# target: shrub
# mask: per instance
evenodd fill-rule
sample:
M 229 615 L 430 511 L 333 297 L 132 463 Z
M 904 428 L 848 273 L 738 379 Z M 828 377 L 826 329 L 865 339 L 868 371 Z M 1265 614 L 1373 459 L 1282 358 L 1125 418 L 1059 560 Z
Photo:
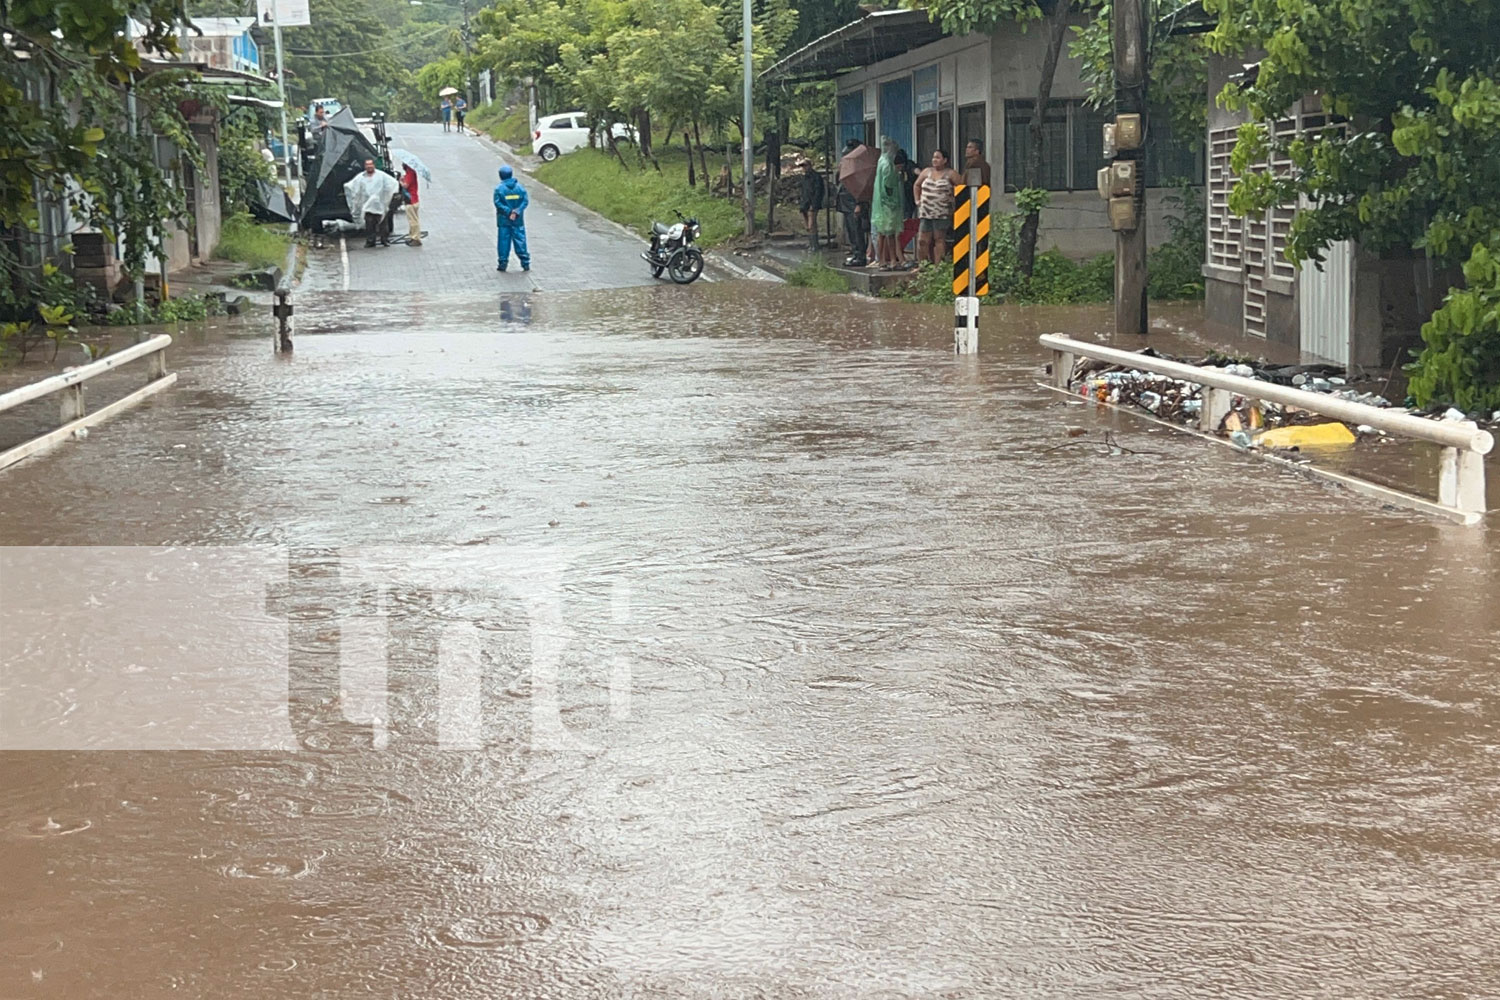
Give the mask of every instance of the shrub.
M 221 231 L 220 241 L 214 255 L 218 258 L 241 262 L 255 268 L 279 267 L 285 262 L 291 239 L 284 227 L 275 224 L 259 225 L 252 221 L 248 215 L 240 213 L 225 218 Z
M 1177 212 L 1166 217 L 1169 239 L 1148 253 L 1148 297 L 1156 300 L 1201 299 L 1204 294 L 1202 267 L 1204 261 L 1206 234 L 1205 208 L 1202 196 L 1185 181 L 1163 200 Z
M 849 280 L 842 274 L 828 265 L 820 259 L 812 259 L 787 274 L 786 281 L 789 285 L 811 288 L 826 292 L 843 293 L 850 291 Z

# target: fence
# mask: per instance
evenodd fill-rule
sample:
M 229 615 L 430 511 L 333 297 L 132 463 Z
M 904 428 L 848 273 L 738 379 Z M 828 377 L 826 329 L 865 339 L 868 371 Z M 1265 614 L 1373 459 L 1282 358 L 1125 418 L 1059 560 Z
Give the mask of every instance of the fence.
M 1076 358 L 1084 357 L 1202 385 L 1204 389 L 1198 431 L 1214 436 L 1230 409 L 1235 395 L 1299 408 L 1345 422 L 1366 425 L 1393 434 L 1440 445 L 1437 503 L 1327 470 L 1311 470 L 1364 493 L 1414 509 L 1437 512 L 1467 523 L 1477 523 L 1486 510 L 1484 456 L 1494 448 L 1494 437 L 1471 422 L 1432 420 L 1297 388 L 1288 387 L 1055 335 L 1042 335 L 1038 342 L 1053 353 L 1053 387 L 1067 389 Z
M 171 335 L 159 334 L 149 339 L 84 366 L 42 380 L 0 395 L 0 412 L 57 393 L 61 393 L 60 414 L 62 426 L 0 454 L 0 469 L 56 446 L 79 430 L 106 420 L 174 384 L 178 374 L 166 370 L 166 347 L 172 343 Z M 140 358 L 147 358 L 147 384 L 124 397 L 92 413 L 86 409 L 85 383 L 92 378 Z

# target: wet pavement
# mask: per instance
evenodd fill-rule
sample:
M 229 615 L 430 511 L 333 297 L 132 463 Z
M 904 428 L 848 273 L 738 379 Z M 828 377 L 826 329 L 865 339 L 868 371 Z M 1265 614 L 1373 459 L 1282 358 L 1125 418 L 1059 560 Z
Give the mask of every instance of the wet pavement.
M 472 133 L 443 132 L 440 124 L 399 124 L 388 126 L 391 148 L 406 148 L 421 158 L 433 173 L 433 180 L 420 188 L 421 222 L 428 235 L 420 248 L 400 244 L 366 249 L 361 235 L 347 238 L 342 256 L 337 242 L 311 253 L 303 285 L 310 291 L 374 291 L 476 294 L 505 291 L 577 290 L 651 283 L 650 273 L 639 256 L 645 245 L 605 219 L 561 197 L 524 175 L 521 179 L 532 199 L 526 220 L 533 270 L 523 274 L 514 258 L 507 273 L 496 272 L 496 236 L 492 196 L 502 158 L 497 147 Z M 396 236 L 407 232 L 404 217 L 393 221 Z
M 1264 464 L 1039 391 L 1038 332 L 1093 332 L 1100 310 L 992 309 L 978 360 L 952 357 L 950 311 L 741 282 L 558 295 L 325 295 L 301 314 L 296 353 L 274 357 L 268 336 L 215 333 L 174 351 L 178 389 L 0 480 L 0 609 L 7 663 L 0 690 L 0 996 L 978 998 L 1500 996 L 1500 672 L 1500 553 L 1494 534 L 1393 511 Z M 1203 350 L 1191 335 L 1159 334 L 1164 352 Z M 1076 447 L 1110 430 L 1128 452 Z

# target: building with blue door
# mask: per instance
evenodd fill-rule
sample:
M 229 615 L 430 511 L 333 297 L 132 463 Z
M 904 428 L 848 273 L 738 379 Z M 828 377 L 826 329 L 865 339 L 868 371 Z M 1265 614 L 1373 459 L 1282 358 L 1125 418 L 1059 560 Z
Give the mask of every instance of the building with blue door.
M 1046 45 L 1042 32 L 1007 24 L 986 35 L 950 36 L 929 20 L 926 11 L 891 10 L 871 12 L 787 56 L 762 74 L 764 80 L 794 82 L 833 79 L 837 86 L 834 129 L 839 145 L 852 136 L 872 145 L 888 134 L 922 167 L 928 163 L 935 148 L 944 148 L 958 161 L 969 138 L 981 140 L 991 167 L 996 211 L 1009 210 L 1023 177 L 1031 140 L 1030 123 Z M 1107 114 L 1087 107 L 1080 64 L 1064 52 L 1057 67 L 1043 131 L 1043 185 L 1052 197 L 1041 217 L 1040 244 L 1080 258 L 1114 250 L 1114 236 L 1097 190 L 1096 173 L 1105 164 L 1102 135 Z M 1146 167 L 1148 239 L 1154 244 L 1167 239 L 1167 199 L 1180 179 L 1202 188 L 1205 168 L 1200 136 L 1173 137 L 1169 124 L 1158 119 L 1151 122 L 1150 153 Z

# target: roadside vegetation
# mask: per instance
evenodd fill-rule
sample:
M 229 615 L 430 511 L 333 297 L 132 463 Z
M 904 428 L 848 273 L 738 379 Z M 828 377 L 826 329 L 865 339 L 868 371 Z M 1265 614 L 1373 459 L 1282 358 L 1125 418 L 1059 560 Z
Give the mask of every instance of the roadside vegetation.
M 258 224 L 245 214 L 238 213 L 224 218 L 219 243 L 214 255 L 218 258 L 243 263 L 255 269 L 267 269 L 284 265 L 291 242 L 285 224 Z
M 687 151 L 657 148 L 661 171 L 625 166 L 609 154 L 597 149 L 581 149 L 535 169 L 535 177 L 562 195 L 642 234 L 648 232 L 651 221 L 676 222 L 675 210 L 699 220 L 703 229 L 699 245 L 708 249 L 744 233 L 744 216 L 740 201 L 714 196 L 706 185 L 691 187 L 686 183 Z
M 821 259 L 807 261 L 787 274 L 785 280 L 787 284 L 799 287 L 805 287 L 832 293 L 848 293 L 851 287 L 847 277 L 821 260 Z
M 505 143 L 518 153 L 525 155 L 531 153 L 532 135 L 527 105 L 520 104 L 508 110 L 501 102 L 496 101 L 468 115 L 467 124 L 478 131 L 486 133 L 496 140 Z
M 1022 213 L 991 216 L 989 294 L 983 300 L 990 303 L 1043 304 L 1074 304 L 1107 302 L 1113 299 L 1114 254 L 1103 254 L 1084 261 L 1073 261 L 1054 248 L 1035 255 L 1032 274 L 1028 277 L 1021 268 L 1019 235 L 1026 219 Z M 1203 298 L 1201 265 L 1205 234 L 1205 217 L 1201 195 L 1185 186 L 1167 199 L 1177 214 L 1168 216 L 1169 238 L 1148 253 L 1148 295 L 1155 300 L 1187 300 Z M 945 303 L 953 301 L 951 266 L 923 265 L 910 282 L 889 291 L 887 295 L 917 302 Z

